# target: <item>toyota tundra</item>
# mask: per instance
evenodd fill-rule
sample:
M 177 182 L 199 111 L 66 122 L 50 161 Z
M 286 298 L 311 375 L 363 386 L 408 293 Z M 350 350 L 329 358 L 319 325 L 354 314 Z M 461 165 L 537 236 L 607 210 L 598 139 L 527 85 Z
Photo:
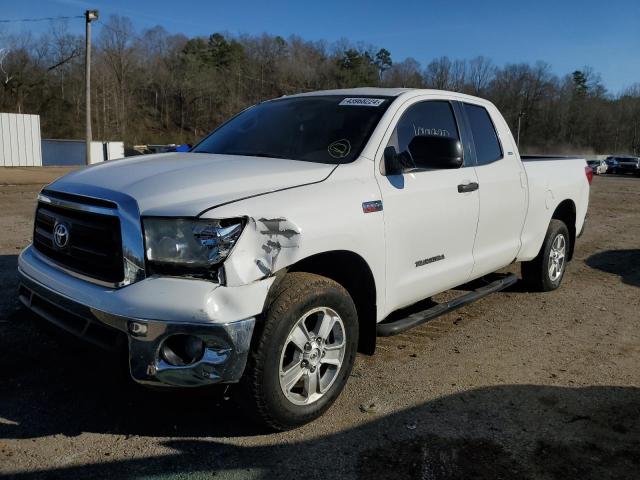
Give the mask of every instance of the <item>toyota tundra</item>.
M 581 158 L 521 157 L 505 119 L 491 102 L 463 94 L 432 90 L 363 88 L 305 93 L 262 102 L 237 114 L 187 152 L 150 155 L 107 162 L 71 173 L 44 187 L 38 198 L 32 242 L 19 256 L 20 300 L 37 315 L 101 347 L 126 350 L 131 377 L 142 385 L 170 387 L 195 387 L 236 382 L 253 412 L 274 429 L 292 428 L 319 417 L 343 390 L 358 351 L 372 354 L 379 336 L 397 334 L 515 283 L 516 275 L 493 273 L 515 262 L 521 262 L 522 280 L 530 290 L 549 291 L 559 287 L 585 222 L 592 171 Z M 425 305 L 424 299 L 482 278 L 450 301 Z

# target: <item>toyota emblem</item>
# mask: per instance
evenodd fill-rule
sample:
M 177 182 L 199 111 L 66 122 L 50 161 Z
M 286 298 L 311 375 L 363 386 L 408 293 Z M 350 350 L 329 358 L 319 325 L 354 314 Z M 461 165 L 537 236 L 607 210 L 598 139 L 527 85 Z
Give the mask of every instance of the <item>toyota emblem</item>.
M 64 248 L 68 245 L 69 239 L 69 229 L 66 224 L 62 223 L 56 223 L 53 233 L 53 238 L 55 245 L 59 248 Z

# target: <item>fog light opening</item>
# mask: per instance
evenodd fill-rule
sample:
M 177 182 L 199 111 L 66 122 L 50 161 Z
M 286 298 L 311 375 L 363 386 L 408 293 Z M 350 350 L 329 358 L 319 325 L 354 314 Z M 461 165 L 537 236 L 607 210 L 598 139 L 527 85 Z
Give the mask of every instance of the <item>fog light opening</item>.
M 169 337 L 164 341 L 160 351 L 161 357 L 168 363 L 175 366 L 187 366 L 197 362 L 204 356 L 205 342 L 200 338 L 192 335 L 178 334 Z

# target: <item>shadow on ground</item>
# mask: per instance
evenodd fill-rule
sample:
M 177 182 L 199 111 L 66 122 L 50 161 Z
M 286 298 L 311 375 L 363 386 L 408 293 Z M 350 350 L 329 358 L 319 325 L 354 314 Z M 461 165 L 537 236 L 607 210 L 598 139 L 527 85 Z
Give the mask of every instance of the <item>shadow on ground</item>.
M 623 282 L 633 286 L 640 287 L 640 249 L 629 249 L 627 250 L 610 250 L 597 253 L 586 259 L 585 262 L 589 267 L 620 276 Z
M 473 390 L 427 402 L 415 408 L 378 418 L 361 426 L 315 440 L 256 447 L 244 447 L 209 439 L 175 439 L 159 440 L 160 444 L 172 449 L 173 453 L 156 456 L 18 473 L 9 478 L 18 479 L 57 478 L 197 478 L 215 474 L 217 478 L 243 477 L 258 478 L 292 478 L 298 476 L 313 478 L 425 478 L 441 480 L 466 479 L 522 479 L 545 478 L 572 479 L 632 479 L 640 469 L 640 388 L 597 387 L 576 389 L 528 385 L 518 386 L 508 385 Z M 221 408 L 195 406 L 207 435 L 218 435 L 216 420 L 226 414 Z M 47 408 L 36 405 L 29 418 L 19 417 L 13 433 L 29 430 L 29 425 L 40 422 Z M 84 418 L 68 412 L 57 415 L 81 430 L 95 425 L 83 425 Z M 96 411 L 107 405 L 108 398 L 93 404 Z M 187 420 L 177 423 L 180 432 L 191 422 L 187 413 Z M 144 422 L 162 422 L 161 417 L 152 418 L 144 415 Z M 59 411 L 62 406 L 54 399 L 48 407 Z M 120 419 L 123 415 L 127 407 L 119 407 Z M 141 428 L 139 424 L 127 430 L 133 432 Z M 184 414 L 184 405 L 174 405 Z M 330 413 L 319 421 L 329 421 Z M 242 417 L 237 413 L 234 417 L 237 422 Z M 5 430 L 4 437 L 13 435 Z M 310 465 L 315 470 L 309 475 Z
M 193 478 L 202 476 L 269 478 L 327 478 L 349 476 L 354 478 L 505 479 L 561 478 L 566 479 L 610 479 L 634 478 L 640 470 L 640 388 L 606 387 L 570 388 L 529 385 L 502 385 L 472 390 L 422 403 L 417 407 L 381 416 L 362 414 L 363 424 L 318 439 L 286 442 L 276 436 L 276 446 L 237 446 L 234 437 L 263 435 L 267 433 L 249 421 L 230 391 L 231 399 L 219 389 L 165 393 L 145 390 L 129 382 L 117 358 L 106 357 L 52 332 L 16 303 L 16 256 L 1 256 L 0 269 L 0 440 L 33 439 L 55 435 L 72 437 L 88 431 L 94 434 L 150 437 L 148 442 L 169 448 L 171 452 L 144 458 L 122 458 L 127 452 L 126 442 L 102 462 L 17 473 L 9 477 L 16 479 L 61 478 Z M 329 422 L 341 413 L 337 406 L 317 422 Z M 267 438 L 254 437 L 252 443 L 266 443 Z M 10 467 L 10 457 L 1 457 L 5 468 Z

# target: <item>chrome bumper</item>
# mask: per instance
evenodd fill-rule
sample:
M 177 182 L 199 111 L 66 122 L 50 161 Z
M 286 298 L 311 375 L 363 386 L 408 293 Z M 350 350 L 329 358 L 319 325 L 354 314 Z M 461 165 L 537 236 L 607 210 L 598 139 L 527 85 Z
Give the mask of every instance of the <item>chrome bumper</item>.
M 116 314 L 81 303 L 47 286 L 28 273 L 42 273 L 46 279 L 46 273 L 39 270 L 49 267 L 38 264 L 36 259 L 30 256 L 28 248 L 21 256 L 19 263 L 20 285 L 19 300 L 35 313 L 61 328 L 101 347 L 111 349 L 128 346 L 130 373 L 135 381 L 148 385 L 190 387 L 219 383 L 238 382 L 245 368 L 255 321 L 255 316 L 236 321 L 214 322 L 139 318 L 143 316 Z M 186 366 L 178 366 L 167 363 L 160 353 L 164 340 L 175 334 L 193 335 L 200 338 L 205 344 L 204 353 L 200 359 Z M 103 291 L 104 294 L 114 296 L 119 290 Z M 216 297 L 210 294 L 207 298 L 208 302 L 215 303 Z M 223 291 L 225 300 L 229 301 L 229 294 Z M 93 293 L 99 297 L 101 291 L 97 290 Z M 156 304 L 160 300 L 147 299 Z M 71 283 L 80 280 L 68 278 Z M 242 290 L 232 296 L 242 295 Z M 268 288 L 270 282 L 261 288 Z M 245 304 L 250 302 L 244 296 Z M 193 304 L 190 308 L 199 308 Z

